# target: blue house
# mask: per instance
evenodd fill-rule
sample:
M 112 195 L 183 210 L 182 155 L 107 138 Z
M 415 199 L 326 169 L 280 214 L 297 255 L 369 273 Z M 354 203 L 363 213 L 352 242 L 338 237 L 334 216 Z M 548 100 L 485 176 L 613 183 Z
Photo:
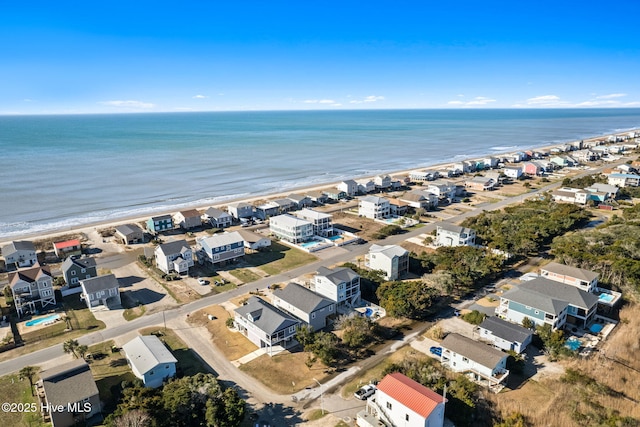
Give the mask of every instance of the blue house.
M 156 233 L 173 229 L 174 227 L 173 219 L 171 215 L 160 215 L 162 216 L 151 217 L 147 222 L 147 227 L 148 231 L 155 234 Z
M 209 237 L 197 239 L 197 244 L 199 251 L 199 256 L 211 263 L 218 263 L 239 258 L 244 256 L 244 239 L 237 231 L 229 233 L 216 234 Z
M 138 336 L 123 346 L 126 356 L 127 361 L 130 365 L 134 375 L 142 380 L 145 386 L 155 388 L 161 386 L 167 379 L 175 376 L 177 360 L 161 341 L 154 335 Z

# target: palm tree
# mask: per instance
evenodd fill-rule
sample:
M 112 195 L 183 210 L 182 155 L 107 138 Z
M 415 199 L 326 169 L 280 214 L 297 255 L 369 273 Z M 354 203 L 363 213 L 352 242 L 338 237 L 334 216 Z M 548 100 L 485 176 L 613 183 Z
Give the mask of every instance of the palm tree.
M 21 380 L 26 379 L 28 379 L 30 384 L 30 388 L 32 396 L 34 396 L 33 387 L 33 380 L 35 376 L 38 372 L 40 368 L 39 367 L 29 366 L 24 366 L 19 372 L 19 377 Z
M 86 345 L 79 345 L 77 348 L 77 352 L 79 356 L 80 357 L 84 359 L 85 356 L 88 351 L 88 346 Z
M 66 353 L 71 353 L 76 358 L 78 358 L 78 350 L 80 346 L 79 342 L 78 341 L 73 339 L 68 339 L 70 340 L 65 341 L 63 345 L 63 351 Z

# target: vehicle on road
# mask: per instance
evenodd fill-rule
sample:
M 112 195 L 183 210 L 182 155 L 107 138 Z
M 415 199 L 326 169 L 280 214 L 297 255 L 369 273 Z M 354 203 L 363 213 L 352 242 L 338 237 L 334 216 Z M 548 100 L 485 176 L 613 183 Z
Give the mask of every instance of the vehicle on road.
M 440 357 L 442 354 L 442 347 L 432 346 L 429 350 L 431 354 L 435 355 Z
M 355 398 L 359 399 L 360 400 L 366 400 L 366 399 L 374 394 L 377 388 L 373 385 L 369 384 L 364 386 L 357 390 L 354 394 Z

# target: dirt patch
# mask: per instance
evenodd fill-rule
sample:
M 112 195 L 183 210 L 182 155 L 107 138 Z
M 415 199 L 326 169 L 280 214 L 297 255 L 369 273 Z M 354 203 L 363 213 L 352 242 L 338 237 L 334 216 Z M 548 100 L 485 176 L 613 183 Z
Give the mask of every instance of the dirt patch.
M 373 220 L 368 218 L 360 217 L 358 215 L 341 212 L 335 212 L 332 219 L 333 223 L 336 227 L 353 233 L 366 240 L 374 240 L 373 237 L 384 225 L 376 222 Z

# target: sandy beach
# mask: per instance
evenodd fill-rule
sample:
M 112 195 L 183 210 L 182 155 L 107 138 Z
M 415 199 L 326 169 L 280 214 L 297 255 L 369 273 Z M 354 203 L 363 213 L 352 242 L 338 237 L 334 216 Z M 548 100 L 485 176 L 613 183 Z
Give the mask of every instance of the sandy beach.
M 290 194 L 324 190 L 335 186 L 340 183 L 334 181 L 311 186 L 296 187 L 282 192 L 259 195 L 249 198 L 244 197 L 229 199 L 222 203 L 205 205 L 197 204 L 182 207 L 178 209 L 168 209 L 141 216 L 129 216 L 115 220 L 111 219 L 74 227 L 69 227 L 45 233 L 28 233 L 6 237 L 0 237 L 0 246 L 12 241 L 28 239 L 34 240 L 49 239 L 65 235 L 82 233 L 86 235 L 93 231 L 114 227 L 121 224 L 146 222 L 151 216 L 157 216 L 167 214 L 174 214 L 181 210 L 194 209 L 202 211 L 212 207 L 223 207 L 230 203 L 243 202 L 249 203 L 284 198 Z M 455 162 L 432 164 L 427 167 L 423 167 L 392 171 L 383 174 L 392 176 L 404 176 L 415 170 L 443 170 L 452 166 Z M 612 135 L 617 136 L 629 135 L 629 131 L 618 133 L 597 136 L 582 140 L 586 142 L 601 140 L 605 139 Z M 505 156 L 515 153 L 513 150 L 504 152 L 492 153 L 482 157 L 475 156 L 464 159 L 469 160 L 480 159 L 488 157 Z M 573 141 L 532 148 L 536 151 L 543 151 L 578 142 Z M 360 181 L 374 178 L 374 176 L 362 176 L 353 178 Z M 637 132 L 637 128 L 631 132 Z

